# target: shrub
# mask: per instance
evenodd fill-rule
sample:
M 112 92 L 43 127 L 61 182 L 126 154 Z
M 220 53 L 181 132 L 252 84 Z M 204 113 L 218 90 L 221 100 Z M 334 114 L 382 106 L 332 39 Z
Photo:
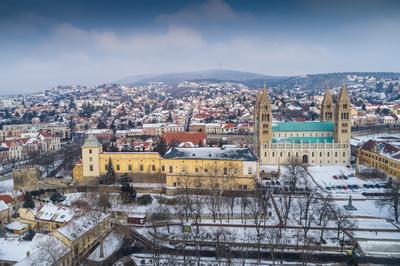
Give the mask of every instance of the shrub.
M 146 194 L 144 195 L 143 195 L 137 198 L 137 203 L 140 205 L 148 205 L 152 203 L 153 199 L 150 194 Z

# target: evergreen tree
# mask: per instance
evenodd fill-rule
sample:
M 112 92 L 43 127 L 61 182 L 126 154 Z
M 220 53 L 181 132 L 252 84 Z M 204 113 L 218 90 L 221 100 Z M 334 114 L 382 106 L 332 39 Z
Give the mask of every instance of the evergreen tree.
M 172 121 L 173 123 L 173 120 L 171 112 L 169 112 L 167 120 L 167 122 L 171 123 Z
M 25 199 L 23 205 L 24 208 L 34 208 L 35 206 L 35 204 L 32 197 L 31 193 L 27 192 L 26 194 L 25 192 Z
M 129 184 L 124 184 L 121 188 L 121 193 L 120 193 L 122 201 L 125 203 L 132 203 L 135 199 L 137 194 L 134 188 Z
M 162 157 L 166 152 L 167 150 L 167 145 L 164 138 L 161 138 L 157 145 L 154 149 L 154 151 L 158 152 Z
M 113 165 L 110 157 L 108 162 L 107 169 L 107 173 L 103 176 L 102 181 L 101 183 L 106 184 L 111 184 L 115 182 L 115 172 L 113 168 Z
M 222 148 L 223 147 L 223 143 L 222 139 L 220 139 L 218 145 L 218 147 Z

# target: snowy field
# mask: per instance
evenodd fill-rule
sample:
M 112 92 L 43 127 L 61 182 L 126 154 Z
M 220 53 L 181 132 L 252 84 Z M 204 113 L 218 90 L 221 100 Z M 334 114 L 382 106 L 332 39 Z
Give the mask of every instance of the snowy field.
M 351 138 L 351 145 L 357 146 L 371 139 L 378 141 L 384 141 L 392 143 L 392 144 L 400 146 L 400 133 L 379 133 L 381 134 L 376 134 L 366 135 L 354 137 Z
M 351 212 L 354 217 L 362 217 L 379 218 L 388 219 L 393 218 L 390 212 L 390 209 L 386 207 L 379 206 L 376 204 L 376 200 L 372 199 L 368 199 L 364 200 L 354 200 L 352 201 L 352 205 L 358 209 Z M 339 200 L 341 201 L 336 200 L 335 203 L 338 206 L 342 207 L 343 211 L 344 210 L 343 206 L 348 204 L 348 200 Z

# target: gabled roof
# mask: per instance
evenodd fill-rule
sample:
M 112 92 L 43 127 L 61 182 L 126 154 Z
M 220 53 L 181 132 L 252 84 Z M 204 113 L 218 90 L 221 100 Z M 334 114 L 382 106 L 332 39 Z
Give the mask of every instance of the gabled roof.
M 203 132 L 165 132 L 164 134 L 163 132 L 163 137 L 168 144 L 170 144 L 175 141 L 179 143 L 186 142 L 190 142 L 196 145 L 200 142 L 203 144 L 206 138 L 206 134 Z
M 85 142 L 82 147 L 85 148 L 92 147 L 96 147 L 101 146 L 101 144 L 96 137 L 92 134 L 91 134 L 86 138 Z

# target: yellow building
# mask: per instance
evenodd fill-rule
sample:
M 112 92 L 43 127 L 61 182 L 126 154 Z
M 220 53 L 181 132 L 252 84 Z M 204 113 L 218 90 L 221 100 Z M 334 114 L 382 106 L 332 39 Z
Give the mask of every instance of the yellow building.
M 63 226 L 73 218 L 74 213 L 73 209 L 63 205 L 56 205 L 49 203 L 35 209 L 25 208 L 19 208 L 20 217 L 18 219 L 19 221 L 30 225 L 31 228 L 34 229 L 48 231 L 52 231 L 58 228 Z
M 400 149 L 393 145 L 385 142 L 377 142 L 373 140 L 369 140 L 360 146 L 357 152 L 357 160 L 359 164 L 363 164 L 377 169 L 383 172 L 389 176 L 393 178 L 400 179 Z
M 233 148 L 171 148 L 164 156 L 161 164 L 162 172 L 166 174 L 166 189 L 188 188 L 242 190 L 250 190 L 255 188 L 255 178 L 257 177 L 258 167 L 257 159 L 249 149 Z
M 93 212 L 91 213 L 87 213 L 77 218 L 72 220 L 62 227 L 57 229 L 53 233 L 55 237 L 72 250 L 72 258 L 79 258 L 85 254 L 89 251 L 98 243 L 103 240 L 106 235 L 111 231 L 111 223 L 110 225 L 111 216 L 98 212 Z
M 247 148 L 212 148 L 208 147 L 198 148 L 176 148 L 170 149 L 162 158 L 157 152 L 102 152 L 102 146 L 98 141 L 95 136 L 89 135 L 82 147 L 82 163 L 75 166 L 74 173 L 74 182 L 82 184 L 94 181 L 100 176 L 106 174 L 109 162 L 110 160 L 117 175 L 127 174 L 138 180 L 135 176 L 141 176 L 141 182 L 146 183 L 146 181 L 151 179 L 155 180 L 164 180 L 167 190 L 186 187 L 208 189 L 217 185 L 222 189 L 231 189 L 250 190 L 255 187 L 255 181 L 258 171 L 258 161 L 254 154 Z

